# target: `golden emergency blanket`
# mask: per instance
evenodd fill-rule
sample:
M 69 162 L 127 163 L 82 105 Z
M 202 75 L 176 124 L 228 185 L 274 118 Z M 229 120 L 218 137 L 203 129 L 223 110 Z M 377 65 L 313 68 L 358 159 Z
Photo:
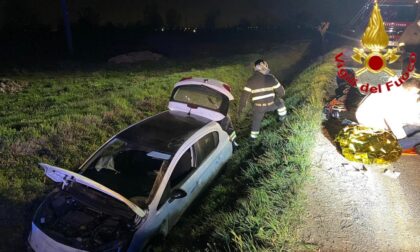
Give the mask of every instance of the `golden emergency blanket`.
M 401 155 L 402 150 L 397 140 L 393 134 L 387 131 L 377 130 L 373 130 L 372 128 L 361 126 L 348 126 L 340 131 L 335 141 L 338 142 L 341 148 L 343 156 L 350 161 L 358 162 L 366 164 L 388 164 L 397 161 Z

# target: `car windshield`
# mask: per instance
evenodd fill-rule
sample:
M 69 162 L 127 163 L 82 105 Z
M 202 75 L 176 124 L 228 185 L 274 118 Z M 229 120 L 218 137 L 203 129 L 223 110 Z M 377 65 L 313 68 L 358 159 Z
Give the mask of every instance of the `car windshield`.
M 148 152 L 138 149 L 134 146 L 130 146 L 128 142 L 115 138 L 95 155 L 82 169 L 82 175 L 87 177 L 101 184 L 118 193 L 142 207 L 146 203 L 153 189 L 154 183 L 167 156 L 158 152 Z
M 223 95 L 212 89 L 205 86 L 191 85 L 186 86 L 181 86 L 177 88 L 173 96 L 173 100 L 175 101 L 207 108 L 214 110 L 219 110 L 222 105 L 223 101 Z
M 399 6 L 391 5 L 380 5 L 381 13 L 385 22 L 412 22 L 415 20 L 416 16 L 416 7 L 415 9 L 413 5 L 403 5 Z

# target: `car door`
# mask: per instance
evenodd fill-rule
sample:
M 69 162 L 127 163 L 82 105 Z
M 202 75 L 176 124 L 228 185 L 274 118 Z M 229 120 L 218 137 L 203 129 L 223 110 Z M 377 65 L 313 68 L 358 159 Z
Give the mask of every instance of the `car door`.
M 209 173 L 208 168 L 215 165 L 210 162 L 213 160 L 207 160 L 208 155 L 217 147 L 218 141 L 218 132 L 214 131 L 198 138 L 198 141 L 194 142 L 190 148 L 182 154 L 174 168 L 163 192 L 158 207 L 159 214 L 167 215 L 167 224 L 169 229 L 176 223 L 183 213 L 193 201 L 207 183 L 211 173 Z M 187 194 L 184 197 L 175 199 L 171 198 L 176 190 L 181 190 Z
M 176 162 L 168 180 L 166 184 L 158 205 L 157 208 L 157 214 L 164 218 L 166 223 L 164 223 L 167 232 L 177 221 L 188 206 L 189 204 L 191 193 L 193 186 L 189 180 L 187 179 L 194 170 L 193 164 L 193 160 L 192 147 L 189 147 L 181 156 Z M 176 199 L 172 197 L 175 191 L 176 190 L 181 190 L 187 194 L 183 197 L 177 198 Z
M 195 180 L 195 184 L 194 197 L 196 197 L 203 189 L 207 185 L 212 181 L 218 170 L 222 165 L 222 161 L 217 153 L 219 142 L 219 132 L 213 131 L 200 138 L 193 146 L 193 150 L 195 166 L 199 167 L 199 171 L 197 175 Z

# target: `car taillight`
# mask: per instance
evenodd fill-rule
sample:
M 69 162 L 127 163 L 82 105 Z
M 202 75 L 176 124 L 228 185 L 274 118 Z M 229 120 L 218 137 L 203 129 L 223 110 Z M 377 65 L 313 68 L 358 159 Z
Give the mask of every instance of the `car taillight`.
M 231 87 L 227 84 L 223 84 L 223 86 L 227 91 L 232 92 L 232 91 Z
M 191 77 L 184 77 L 179 81 L 183 81 L 188 80 L 193 78 Z

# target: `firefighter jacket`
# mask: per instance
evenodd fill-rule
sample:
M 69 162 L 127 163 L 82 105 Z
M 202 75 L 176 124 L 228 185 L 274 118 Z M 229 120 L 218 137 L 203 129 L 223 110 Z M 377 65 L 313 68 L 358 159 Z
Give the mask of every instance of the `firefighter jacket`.
M 279 99 L 285 95 L 285 91 L 283 87 L 277 79 L 271 74 L 265 75 L 256 70 L 253 75 L 249 78 L 240 98 L 240 103 L 238 111 L 239 116 L 246 105 L 248 100 L 251 98 L 253 105 L 259 106 L 260 105 L 265 106 L 269 106 L 275 102 L 275 99 Z

